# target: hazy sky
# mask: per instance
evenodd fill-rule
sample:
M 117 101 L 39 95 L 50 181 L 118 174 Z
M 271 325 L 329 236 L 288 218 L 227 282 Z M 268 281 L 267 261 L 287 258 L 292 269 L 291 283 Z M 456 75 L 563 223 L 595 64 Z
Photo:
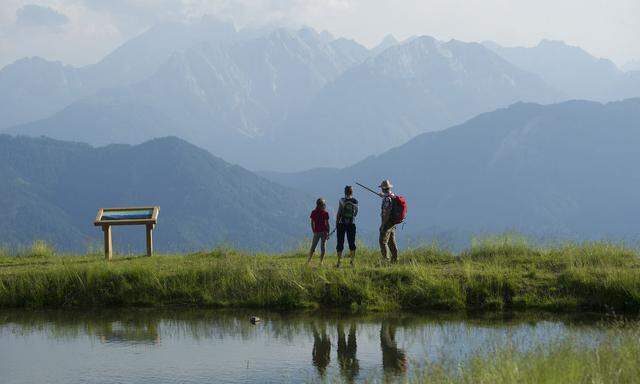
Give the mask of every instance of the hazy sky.
M 308 25 L 320 30 L 326 29 L 338 36 L 351 37 L 368 46 L 374 45 L 385 35 L 390 33 L 401 39 L 413 35 L 429 35 L 445 40 L 452 38 L 468 41 L 492 40 L 504 45 L 535 45 L 542 38 L 563 40 L 572 45 L 578 45 L 597 56 L 610 58 L 619 64 L 635 59 L 640 59 L 640 0 L 282 0 L 26 0 L 0 0 L 0 67 L 21 57 L 37 55 L 75 65 L 81 65 L 95 62 L 127 39 L 140 33 L 157 21 L 169 18 L 181 18 L 212 14 L 232 19 L 239 25 L 262 23 L 280 23 Z

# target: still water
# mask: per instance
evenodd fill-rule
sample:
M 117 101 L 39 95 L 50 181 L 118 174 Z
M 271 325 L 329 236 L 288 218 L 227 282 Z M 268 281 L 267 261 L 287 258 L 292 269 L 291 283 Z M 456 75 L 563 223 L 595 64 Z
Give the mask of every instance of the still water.
M 424 363 L 458 364 L 476 355 L 504 345 L 525 350 L 567 338 L 590 345 L 606 336 L 606 329 L 598 319 L 584 319 L 531 316 L 485 316 L 481 318 L 470 316 L 433 314 L 411 315 L 375 315 L 361 316 L 311 313 L 281 314 L 258 311 L 183 310 L 163 311 L 138 309 L 111 311 L 0 311 L 0 382 L 4 384 L 25 383 L 261 383 L 343 381 L 348 382 L 404 382 Z M 248 319 L 254 314 L 263 320 L 254 326 Z

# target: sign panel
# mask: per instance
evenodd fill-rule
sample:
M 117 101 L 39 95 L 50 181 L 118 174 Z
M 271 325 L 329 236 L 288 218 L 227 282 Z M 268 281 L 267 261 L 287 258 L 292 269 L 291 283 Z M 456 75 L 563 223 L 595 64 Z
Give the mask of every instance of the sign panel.
M 148 224 L 156 224 L 159 211 L 159 207 L 133 207 L 129 208 L 103 208 L 99 209 L 96 219 L 94 223 L 96 226 L 111 225 L 125 225 Z
M 153 209 L 137 210 L 118 210 L 115 209 L 103 211 L 102 220 L 120 220 L 143 219 L 151 219 L 153 214 Z
M 159 206 L 153 206 L 151 207 L 110 208 L 100 208 L 94 222 L 94 226 L 101 226 L 104 233 L 105 258 L 110 261 L 112 257 L 112 235 L 111 226 L 118 225 L 146 225 L 147 256 L 151 256 L 153 252 L 153 240 L 152 231 L 157 223 L 157 219 L 159 212 Z

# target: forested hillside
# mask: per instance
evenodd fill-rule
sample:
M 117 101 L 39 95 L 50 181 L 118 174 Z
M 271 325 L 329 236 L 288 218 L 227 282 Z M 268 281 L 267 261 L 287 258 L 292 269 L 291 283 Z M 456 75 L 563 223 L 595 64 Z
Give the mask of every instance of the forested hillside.
M 238 166 L 232 165 L 201 149 L 176 138 L 161 138 L 135 146 L 117 145 L 95 148 L 88 145 L 44 139 L 5 136 L 0 136 L 0 200 L 0 244 L 12 247 L 26 245 L 36 239 L 46 240 L 63 250 L 86 251 L 88 246 L 101 247 L 101 231 L 92 225 L 98 208 L 116 206 L 159 205 L 161 209 L 155 240 L 157 249 L 163 251 L 203 249 L 217 245 L 226 244 L 246 249 L 277 250 L 297 245 L 306 227 L 307 205 L 314 203 L 302 194 L 268 181 Z M 140 227 L 115 228 L 114 243 L 117 251 L 138 250 L 144 245 L 144 230 Z

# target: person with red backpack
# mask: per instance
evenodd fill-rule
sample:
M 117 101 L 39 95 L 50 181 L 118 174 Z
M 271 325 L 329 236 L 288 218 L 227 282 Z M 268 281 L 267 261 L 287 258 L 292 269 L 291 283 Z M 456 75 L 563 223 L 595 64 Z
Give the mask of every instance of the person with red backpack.
M 398 260 L 398 252 L 396 240 L 396 225 L 404 220 L 406 213 L 406 203 L 402 197 L 395 195 L 392 191 L 393 186 L 389 180 L 384 180 L 380 185 L 381 193 L 379 194 L 382 198 L 381 217 L 381 222 L 379 238 L 379 244 L 383 261 L 389 261 L 387 246 L 391 254 L 391 262 L 395 264 Z
M 379 238 L 379 243 L 383 261 L 389 261 L 387 246 L 391 252 L 391 261 L 395 264 L 398 260 L 398 252 L 396 240 L 395 229 L 396 225 L 404 222 L 407 214 L 407 202 L 404 196 L 394 194 L 391 190 L 393 186 L 389 180 L 384 180 L 379 186 L 382 192 L 378 192 L 360 183 L 355 184 L 382 198 L 381 218 L 381 222 Z

